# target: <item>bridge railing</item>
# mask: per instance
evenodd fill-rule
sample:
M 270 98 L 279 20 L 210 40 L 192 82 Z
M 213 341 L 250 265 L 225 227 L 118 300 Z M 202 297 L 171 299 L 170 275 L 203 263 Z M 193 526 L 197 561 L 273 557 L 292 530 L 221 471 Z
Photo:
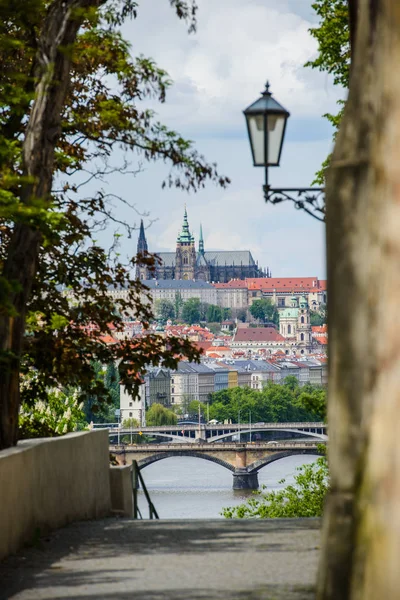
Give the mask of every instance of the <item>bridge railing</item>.
M 321 444 L 326 442 L 322 440 L 314 441 L 309 440 L 301 441 L 297 442 L 289 441 L 258 442 L 244 443 L 239 442 L 233 443 L 214 443 L 212 446 L 206 443 L 191 444 L 177 443 L 151 444 L 112 445 L 110 445 L 110 450 L 123 454 L 130 451 L 139 452 L 147 452 L 168 451 L 172 450 L 181 451 L 188 449 L 195 452 L 199 450 L 209 452 L 220 450 L 226 451 L 244 449 L 252 450 L 263 449 L 261 450 L 269 449 L 273 450 L 288 449 L 316 448 Z

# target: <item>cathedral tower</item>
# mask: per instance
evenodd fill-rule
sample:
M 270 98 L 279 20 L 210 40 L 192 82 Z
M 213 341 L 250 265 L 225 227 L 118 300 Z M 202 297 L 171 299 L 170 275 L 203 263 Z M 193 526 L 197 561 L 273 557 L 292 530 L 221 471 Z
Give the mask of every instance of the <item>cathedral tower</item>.
M 139 235 L 137 246 L 137 257 L 144 256 L 148 253 L 148 247 L 144 229 L 143 220 L 141 220 Z M 149 270 L 147 266 L 148 265 L 138 264 L 136 266 L 136 276 L 138 279 L 145 280 L 150 278 L 149 274 Z
M 177 243 L 175 261 L 175 279 L 181 280 L 184 279 L 195 279 L 196 263 L 196 254 L 194 236 L 190 233 L 187 215 L 186 206 L 185 209 L 182 230 L 177 239 Z

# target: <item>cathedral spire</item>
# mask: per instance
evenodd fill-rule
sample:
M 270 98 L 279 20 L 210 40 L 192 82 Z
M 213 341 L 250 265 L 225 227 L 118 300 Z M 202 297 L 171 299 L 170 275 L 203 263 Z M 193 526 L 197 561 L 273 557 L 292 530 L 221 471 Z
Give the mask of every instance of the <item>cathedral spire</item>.
M 183 219 L 182 230 L 181 232 L 178 236 L 177 242 L 180 243 L 189 243 L 194 242 L 194 238 L 191 234 L 189 228 L 188 220 L 187 216 L 186 203 L 185 205 L 184 217 Z
M 141 219 L 140 229 L 139 234 L 137 248 L 137 252 L 138 254 L 142 254 L 146 252 L 148 252 L 148 248 L 147 241 L 145 235 L 143 220 Z
M 204 255 L 204 244 L 203 235 L 202 226 L 200 223 L 200 229 L 199 246 L 199 253 L 202 255 Z

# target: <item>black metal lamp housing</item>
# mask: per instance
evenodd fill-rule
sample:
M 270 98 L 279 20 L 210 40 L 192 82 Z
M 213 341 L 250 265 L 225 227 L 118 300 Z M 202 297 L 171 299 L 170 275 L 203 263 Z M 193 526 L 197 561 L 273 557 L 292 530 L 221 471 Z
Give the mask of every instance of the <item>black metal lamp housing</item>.
M 279 166 L 280 159 L 286 127 L 286 123 L 290 113 L 273 98 L 269 88 L 269 83 L 267 82 L 266 87 L 260 98 L 243 111 L 246 119 L 253 159 L 254 166 Z
M 265 168 L 265 184 L 263 188 L 265 200 L 274 204 L 287 200 L 292 201 L 296 208 L 305 210 L 309 214 L 320 221 L 325 221 L 325 188 L 284 188 L 276 189 L 269 186 L 268 167 L 273 166 L 279 166 L 288 117 L 290 113 L 272 97 L 268 81 L 266 87 L 260 98 L 243 111 L 246 119 L 254 166 Z

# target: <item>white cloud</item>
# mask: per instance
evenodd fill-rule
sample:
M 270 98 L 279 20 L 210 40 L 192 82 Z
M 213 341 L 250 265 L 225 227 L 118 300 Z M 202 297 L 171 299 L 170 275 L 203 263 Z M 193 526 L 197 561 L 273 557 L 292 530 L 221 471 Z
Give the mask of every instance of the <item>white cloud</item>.
M 196 145 L 209 161 L 217 161 L 220 171 L 233 179 L 228 191 L 210 186 L 191 197 L 177 190 L 161 190 L 161 182 L 167 171 L 165 165 L 148 165 L 144 173 L 135 178 L 114 177 L 110 182 L 113 191 L 136 203 L 139 210 L 150 211 L 152 218 L 158 219 L 147 231 L 150 250 L 175 250 L 177 232 L 181 226 L 184 202 L 188 204 L 189 220 L 197 241 L 199 224 L 203 223 L 206 249 L 250 249 L 261 266 L 270 266 L 274 275 L 324 275 L 324 251 L 323 226 L 289 205 L 266 206 L 262 196 L 263 172 L 252 167 L 242 110 L 257 98 L 268 76 L 275 97 L 292 113 L 281 168 L 271 170 L 271 184 L 282 186 L 308 186 L 330 148 L 329 130 L 320 115 L 334 108 L 340 94 L 325 75 L 302 67 L 316 53 L 316 43 L 307 31 L 315 20 L 309 0 L 199 0 L 199 21 L 197 34 L 188 36 L 184 25 L 174 15 L 167 0 L 151 0 L 140 5 L 138 19 L 125 28 L 125 35 L 131 40 L 133 52 L 153 57 L 161 67 L 168 71 L 174 81 L 164 106 L 154 105 L 162 122 L 194 140 Z M 123 252 L 133 254 L 137 240 L 123 241 Z M 130 218 L 121 208 L 119 216 Z

